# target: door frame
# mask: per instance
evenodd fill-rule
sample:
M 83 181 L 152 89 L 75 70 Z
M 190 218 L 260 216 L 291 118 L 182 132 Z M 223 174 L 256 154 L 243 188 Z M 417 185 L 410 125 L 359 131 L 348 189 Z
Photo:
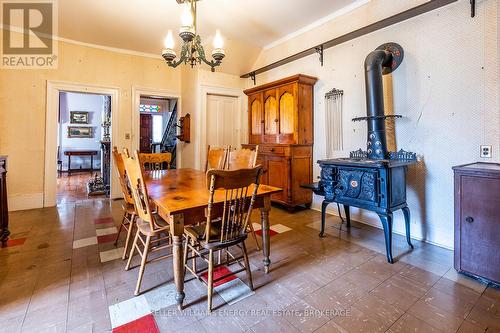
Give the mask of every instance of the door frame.
M 138 86 L 132 86 L 132 100 L 131 129 L 131 145 L 132 151 L 138 150 L 140 145 L 140 113 L 139 109 L 141 96 L 158 97 L 168 99 L 177 99 L 177 114 L 178 118 L 182 115 L 181 100 L 180 94 L 172 91 L 159 89 L 142 87 Z M 176 165 L 177 169 L 182 167 L 182 159 L 181 157 L 182 153 L 179 145 L 176 150 Z
M 196 136 L 194 141 L 195 145 L 195 156 L 200 156 L 195 162 L 195 168 L 200 170 L 204 168 L 206 162 L 207 148 L 207 130 L 206 126 L 207 122 L 207 101 L 208 95 L 219 95 L 237 98 L 237 114 L 235 118 L 237 124 L 239 125 L 236 129 L 237 133 L 236 137 L 238 147 L 243 142 L 246 128 L 248 124 L 246 119 L 242 114 L 242 110 L 244 110 L 245 96 L 241 89 L 218 87 L 204 85 L 200 85 L 200 92 L 201 108 L 200 117 L 201 118 L 195 131 L 201 135 Z
M 119 141 L 119 106 L 120 88 L 116 87 L 60 81 L 47 80 L 46 112 L 45 135 L 45 164 L 43 188 L 44 188 L 43 207 L 52 207 L 56 205 L 57 177 L 57 153 L 58 119 L 60 96 L 60 92 L 88 93 L 111 96 L 111 147 Z M 116 198 L 121 196 L 119 182 L 115 172 L 111 171 L 110 194 L 110 198 Z M 110 170 L 114 170 L 114 162 L 110 158 Z

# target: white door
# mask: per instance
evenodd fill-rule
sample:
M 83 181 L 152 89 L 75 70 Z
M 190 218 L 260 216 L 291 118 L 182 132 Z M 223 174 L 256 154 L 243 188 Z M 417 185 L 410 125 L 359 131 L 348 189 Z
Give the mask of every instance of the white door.
M 216 146 L 225 146 L 229 145 L 234 146 L 238 144 L 236 120 L 237 122 L 237 104 L 238 100 L 237 97 L 214 95 L 207 95 L 207 145 Z

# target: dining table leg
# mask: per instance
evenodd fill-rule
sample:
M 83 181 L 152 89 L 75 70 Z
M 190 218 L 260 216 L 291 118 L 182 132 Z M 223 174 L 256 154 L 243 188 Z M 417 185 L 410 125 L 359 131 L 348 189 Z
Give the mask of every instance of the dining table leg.
M 171 217 L 170 222 L 170 227 L 173 243 L 172 251 L 173 257 L 173 261 L 174 281 L 176 288 L 176 297 L 175 297 L 179 310 L 182 310 L 183 302 L 185 297 L 184 288 L 184 273 L 183 250 L 183 241 L 184 219 L 182 214 L 178 214 Z
M 266 275 L 269 271 L 269 267 L 271 262 L 269 257 L 270 255 L 270 234 L 269 217 L 269 213 L 271 209 L 271 204 L 270 195 L 266 195 L 264 198 L 264 204 L 261 209 L 261 219 L 262 239 L 262 243 L 264 258 L 263 260 L 264 264 L 264 268 Z

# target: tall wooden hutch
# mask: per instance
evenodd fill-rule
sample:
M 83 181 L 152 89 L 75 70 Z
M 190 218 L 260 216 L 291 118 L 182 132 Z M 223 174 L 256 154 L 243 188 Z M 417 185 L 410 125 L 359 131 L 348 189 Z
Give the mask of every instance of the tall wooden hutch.
M 262 179 L 262 183 L 282 188 L 282 193 L 273 194 L 272 200 L 286 206 L 291 210 L 300 205 L 310 206 L 312 202 L 312 191 L 301 188 L 299 185 L 312 183 L 313 114 L 314 105 L 313 100 L 313 87 L 318 78 L 299 74 L 243 91 L 248 97 L 249 144 L 243 146 L 249 148 L 258 144 L 259 148 L 258 164 L 264 165 L 265 172 Z

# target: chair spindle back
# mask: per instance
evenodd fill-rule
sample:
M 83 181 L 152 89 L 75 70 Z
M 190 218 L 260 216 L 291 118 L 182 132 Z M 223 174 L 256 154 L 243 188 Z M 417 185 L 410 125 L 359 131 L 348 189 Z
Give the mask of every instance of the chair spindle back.
M 228 147 L 216 147 L 208 145 L 207 152 L 207 158 L 205 168 L 205 172 L 209 170 L 210 169 L 224 169 L 226 165 L 227 160 L 228 150 L 230 150 L 230 146 Z
M 207 212 L 207 221 L 205 233 L 205 239 L 207 243 L 212 241 L 227 242 L 244 235 L 246 231 L 254 204 L 258 189 L 262 170 L 261 165 L 254 168 L 234 170 L 233 171 L 212 169 L 207 172 L 207 184 L 210 193 Z M 220 235 L 219 239 L 215 240 L 210 238 L 213 219 L 216 217 L 213 210 L 214 197 L 218 189 L 224 191 L 224 200 L 223 205 L 222 220 L 213 223 L 221 223 Z
M 137 150 L 134 157 L 128 157 L 124 158 L 124 162 L 129 181 L 137 215 L 145 222 L 149 223 L 151 230 L 156 230 L 153 216 L 149 202 L 149 198 L 147 188 L 145 184 L 143 170 L 139 161 L 138 156 L 139 154 Z
M 117 148 L 118 147 L 114 146 L 112 152 L 113 157 L 118 175 L 121 187 L 122 193 L 124 197 L 125 202 L 129 204 L 134 204 L 134 200 L 132 194 L 126 171 L 122 154 L 119 153 Z
M 244 148 L 237 150 L 229 151 L 228 155 L 227 170 L 233 170 L 251 168 L 255 167 L 256 165 L 258 153 L 258 145 L 253 149 L 248 149 Z
M 144 169 L 148 171 L 155 170 L 163 170 L 170 169 L 170 165 L 172 160 L 172 154 L 167 152 L 163 153 L 139 153 L 139 160 Z

